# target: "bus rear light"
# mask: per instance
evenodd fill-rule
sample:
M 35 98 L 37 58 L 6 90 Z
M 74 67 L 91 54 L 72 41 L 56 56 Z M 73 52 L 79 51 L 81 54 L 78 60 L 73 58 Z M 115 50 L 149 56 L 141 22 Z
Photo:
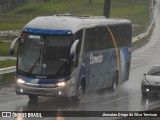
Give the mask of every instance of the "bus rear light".
M 18 77 L 17 82 L 21 84 L 25 84 L 25 81 L 19 78 Z

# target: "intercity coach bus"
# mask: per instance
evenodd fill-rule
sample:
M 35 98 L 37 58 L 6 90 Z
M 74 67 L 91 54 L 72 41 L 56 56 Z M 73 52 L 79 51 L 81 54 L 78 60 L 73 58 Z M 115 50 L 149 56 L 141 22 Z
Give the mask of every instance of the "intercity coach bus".
M 60 15 L 38 17 L 34 19 L 27 24 L 22 31 L 21 36 L 15 39 L 11 44 L 10 53 L 13 54 L 15 44 L 18 43 L 19 47 L 18 47 L 16 75 L 16 82 L 15 89 L 17 94 L 28 95 L 30 100 L 37 100 L 37 96 L 65 96 L 78 99 L 79 100 L 83 97 L 84 93 L 106 88 L 111 88 L 114 92 L 119 84 L 123 83 L 129 79 L 130 64 L 131 58 L 131 40 L 132 28 L 130 20 L 118 19 L 108 19 L 104 17 L 88 16 L 64 15 Z

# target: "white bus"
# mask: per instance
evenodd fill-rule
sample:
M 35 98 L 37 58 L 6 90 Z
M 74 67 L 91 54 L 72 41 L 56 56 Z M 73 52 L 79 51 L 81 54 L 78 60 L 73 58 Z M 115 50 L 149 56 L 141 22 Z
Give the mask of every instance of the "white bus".
M 53 16 L 37 17 L 28 23 L 24 28 L 20 36 L 12 42 L 10 50 L 11 54 L 13 54 L 13 49 L 16 42 L 18 42 L 19 45 L 17 57 L 16 85 L 15 88 L 17 94 L 28 95 L 31 100 L 36 100 L 38 96 L 63 96 L 72 97 L 77 99 L 81 99 L 84 94 L 93 91 L 105 88 L 111 88 L 115 90 L 118 84 L 121 84 L 129 79 L 129 75 L 131 56 L 131 37 L 132 29 L 130 20 L 118 19 L 107 19 L 104 17 L 100 17 L 68 15 L 55 15 Z

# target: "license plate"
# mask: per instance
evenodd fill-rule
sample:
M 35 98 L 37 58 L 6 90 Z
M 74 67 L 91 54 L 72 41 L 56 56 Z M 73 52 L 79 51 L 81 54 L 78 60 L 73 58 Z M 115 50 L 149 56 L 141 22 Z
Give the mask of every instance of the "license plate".
M 35 90 L 35 93 L 42 94 L 46 93 L 45 92 L 45 90 Z

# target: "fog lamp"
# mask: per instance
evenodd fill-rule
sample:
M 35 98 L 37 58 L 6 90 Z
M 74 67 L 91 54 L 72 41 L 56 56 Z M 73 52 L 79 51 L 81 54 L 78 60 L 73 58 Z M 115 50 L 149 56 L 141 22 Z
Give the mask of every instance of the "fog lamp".
M 147 92 L 149 92 L 149 89 L 146 89 Z

